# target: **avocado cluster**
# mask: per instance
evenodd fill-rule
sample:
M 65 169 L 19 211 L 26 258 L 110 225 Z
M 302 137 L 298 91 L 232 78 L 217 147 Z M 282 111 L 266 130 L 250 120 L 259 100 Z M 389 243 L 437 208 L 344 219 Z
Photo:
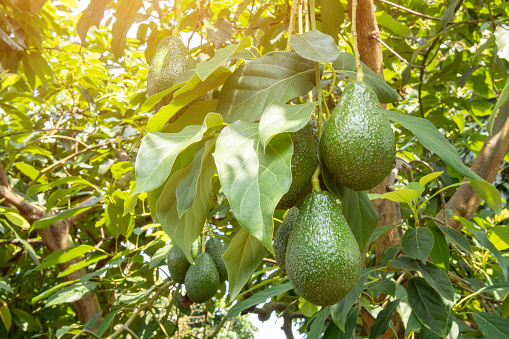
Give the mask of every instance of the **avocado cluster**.
M 216 294 L 220 284 L 227 280 L 227 273 L 226 266 L 222 258 L 225 249 L 221 241 L 217 238 L 211 238 L 205 244 L 205 252 L 199 253 L 199 242 L 196 242 L 198 246 L 193 246 L 193 253 L 195 260 L 194 264 L 189 263 L 183 251 L 178 246 L 174 244 L 169 252 L 168 263 L 168 268 L 171 278 L 176 282 L 184 285 L 189 299 L 196 303 L 202 303 L 211 299 Z

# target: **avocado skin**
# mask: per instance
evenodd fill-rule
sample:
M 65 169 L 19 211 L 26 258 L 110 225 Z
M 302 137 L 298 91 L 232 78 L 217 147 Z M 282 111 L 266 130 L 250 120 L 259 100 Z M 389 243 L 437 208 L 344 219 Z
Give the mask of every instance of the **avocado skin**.
M 226 266 L 224 262 L 222 257 L 225 251 L 223 244 L 219 238 L 210 238 L 205 244 L 205 252 L 210 254 L 216 266 L 219 276 L 219 283 L 223 283 L 228 277 Z
M 180 283 L 184 283 L 186 273 L 189 268 L 191 264 L 190 264 L 181 248 L 174 244 L 170 250 L 168 257 L 168 269 L 171 277 L 175 282 Z
M 278 209 L 287 209 L 300 204 L 306 195 L 311 192 L 312 185 L 311 182 L 311 178 L 318 164 L 318 160 L 314 144 L 313 129 L 309 123 L 297 132 L 289 133 L 293 143 L 293 153 L 291 161 L 292 182 L 288 192 L 283 195 L 276 207 Z
M 298 294 L 311 303 L 321 306 L 327 306 L 335 304 L 345 297 L 356 284 L 360 276 L 361 264 L 361 258 L 358 245 L 334 197 L 329 192 L 321 191 L 309 194 L 305 199 L 302 205 L 296 222 L 290 235 L 286 252 L 286 270 L 289 280 Z
M 286 267 L 285 263 L 286 257 L 286 251 L 289 237 L 295 223 L 297 219 L 299 213 L 299 209 L 297 207 L 293 207 L 289 209 L 283 221 L 277 230 L 274 237 L 273 244 L 274 256 L 277 264 L 280 268 L 283 273 L 286 273 Z
M 394 168 L 396 148 L 395 137 L 388 118 L 382 108 L 372 88 L 364 82 L 355 82 L 347 85 L 343 93 L 340 104 L 336 106 L 325 123 L 319 146 L 321 158 L 331 173 L 345 186 L 356 191 L 368 190 L 378 185 L 390 172 Z
M 219 287 L 219 274 L 211 255 L 205 252 L 200 254 L 197 258 L 194 265 L 190 266 L 185 276 L 185 286 L 188 297 L 195 303 L 202 303 L 211 299 L 216 293 Z
M 175 81 L 184 71 L 195 68 L 196 62 L 192 57 L 184 43 L 178 37 L 168 36 L 160 40 L 157 46 L 151 61 L 147 78 L 147 93 L 148 97 L 172 87 Z M 162 107 L 170 103 L 173 98 L 173 93 L 169 93 L 158 103 L 154 107 L 156 112 Z M 170 119 L 170 123 L 176 120 L 194 101 L 189 104 L 180 110 Z

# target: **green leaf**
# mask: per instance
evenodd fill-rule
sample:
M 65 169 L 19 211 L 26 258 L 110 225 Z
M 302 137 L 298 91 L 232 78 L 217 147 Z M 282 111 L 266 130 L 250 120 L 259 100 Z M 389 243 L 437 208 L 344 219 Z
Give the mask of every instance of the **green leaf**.
M 439 229 L 445 233 L 460 249 L 471 255 L 473 254 L 470 244 L 466 237 L 462 234 L 454 229 L 450 227 L 439 226 Z
M 490 233 L 488 237 L 489 240 L 500 252 L 509 248 L 509 225 L 498 225 L 493 228 L 492 228 Z
M 442 28 L 444 31 L 447 25 L 452 19 L 454 15 L 455 9 L 456 6 L 459 0 L 450 0 L 448 5 L 441 18 Z
M 498 339 L 509 338 L 509 320 L 493 314 L 482 312 L 474 312 L 473 315 L 479 328 L 482 332 L 486 338 L 496 338 Z
M 222 117 L 216 113 L 208 113 L 202 125 L 192 125 L 185 127 L 180 133 L 170 133 L 150 132 L 144 138 L 141 144 L 135 164 L 136 178 L 136 183 L 135 188 L 131 195 L 143 192 L 149 192 L 155 189 L 164 183 L 170 174 L 173 166 L 178 155 L 188 147 L 200 141 L 207 130 L 219 127 L 223 125 Z
M 443 172 L 444 171 L 440 171 L 438 172 L 434 172 L 426 175 L 419 179 L 419 183 L 424 187 L 425 186 L 436 178 L 440 176 Z
M 384 226 L 377 227 L 373 232 L 367 242 L 367 245 L 365 246 L 368 246 L 376 240 L 380 236 L 384 233 L 396 227 L 398 227 L 398 225 L 382 225 Z
M 364 81 L 372 87 L 377 95 L 378 99 L 381 103 L 390 103 L 402 100 L 401 96 L 378 75 L 367 66 L 361 62 L 364 75 Z M 332 66 L 336 71 L 349 77 L 352 79 L 356 79 L 356 75 L 357 73 L 355 63 L 355 58 L 353 54 L 345 52 L 341 52 L 338 58 L 333 62 Z
M 207 155 L 201 164 L 202 168 L 197 181 L 197 189 L 193 199 L 191 207 L 185 212 L 180 219 L 178 215 L 176 189 L 183 178 L 191 172 L 191 164 L 173 174 L 165 185 L 156 205 L 156 212 L 157 218 L 163 229 L 173 241 L 178 246 L 184 251 L 189 262 L 194 262 L 191 252 L 192 243 L 197 239 L 201 232 L 206 221 L 212 196 L 212 178 L 214 177 L 216 170 L 215 164 L 211 153 L 206 151 Z M 205 146 L 206 149 L 212 149 L 215 140 L 209 140 Z
M 196 64 L 196 75 L 203 81 L 224 63 L 233 55 L 238 52 L 252 46 L 252 42 L 250 37 L 243 37 L 238 44 L 234 44 L 218 49 L 215 53 L 213 58 L 207 61 Z
M 69 184 L 74 184 L 69 187 L 78 187 L 83 186 L 87 187 L 92 187 L 98 191 L 101 191 L 97 186 L 82 178 L 78 177 L 70 176 L 72 177 L 65 177 L 57 179 L 47 184 L 43 184 L 33 185 L 29 187 L 26 194 L 25 199 L 27 199 L 33 195 L 42 192 L 47 191 L 55 187 L 62 185 Z
M 101 336 L 109 329 L 114 318 L 117 313 L 122 310 L 126 308 L 122 306 L 121 307 L 115 308 L 102 319 L 96 331 L 94 332 L 99 336 Z
M 116 163 L 111 166 L 110 170 L 114 179 L 118 180 L 121 179 L 124 174 L 127 173 L 133 169 L 134 169 L 134 167 L 132 163 L 128 161 L 123 161 Z
M 264 150 L 274 135 L 286 132 L 296 132 L 305 126 L 308 122 L 312 113 L 319 102 L 314 102 L 297 105 L 288 105 L 274 101 L 267 106 L 260 119 L 259 134 Z
M 174 93 L 173 100 L 168 105 L 164 106 L 153 116 L 149 120 L 146 130 L 146 132 L 157 132 L 162 130 L 167 122 L 171 118 L 181 109 L 196 99 L 213 89 L 222 85 L 231 74 L 230 70 L 224 67 L 219 67 L 208 77 L 203 82 L 195 73 L 191 78 L 184 86 Z
M 410 38 L 412 35 L 411 29 L 404 23 L 396 21 L 392 16 L 384 11 L 376 11 L 376 19 L 378 24 L 387 28 L 393 33 L 399 36 L 406 38 Z
M 258 124 L 248 123 L 240 120 L 224 128 L 218 138 L 214 155 L 223 192 L 228 198 L 232 211 L 239 223 L 272 252 L 272 245 L 273 223 L 272 218 L 275 207 L 281 198 L 289 189 L 291 182 L 291 172 L 292 142 L 288 134 L 280 134 L 273 137 L 264 152 L 258 132 Z
M 383 199 L 387 199 L 396 202 L 405 203 L 409 203 L 413 200 L 414 200 L 419 196 L 417 191 L 413 189 L 406 188 L 399 190 L 391 192 L 384 193 L 381 197 Z
M 314 63 L 301 57 L 296 52 L 269 52 L 258 59 L 244 63 L 227 79 L 219 96 L 217 111 L 222 114 L 226 122 L 231 123 L 240 119 L 250 122 L 259 120 L 263 111 L 273 101 L 285 102 L 293 98 L 306 94 L 315 87 Z
M 472 57 L 472 59 L 474 59 L 478 56 L 481 55 L 482 52 L 492 45 L 496 41 L 496 37 L 495 34 L 492 34 L 475 52 Z
M 443 337 L 447 336 L 448 314 L 447 309 L 442 300 L 439 293 L 426 282 L 426 280 L 420 277 L 414 277 L 409 280 L 407 286 L 408 300 L 413 311 L 422 324 L 436 334 Z
M 369 339 L 376 338 L 385 333 L 389 324 L 393 317 L 394 313 L 395 313 L 400 302 L 400 298 L 389 303 L 383 310 L 378 313 L 377 317 L 370 330 L 370 334 Z
M 250 234 L 246 229 L 241 228 L 237 234 L 234 237 L 223 255 L 223 259 L 227 268 L 230 300 L 233 300 L 238 294 L 261 263 L 267 251 L 263 244 L 255 237 Z
M 411 228 L 406 231 L 403 236 L 401 241 L 402 249 L 409 256 L 420 260 L 425 263 L 430 254 L 434 244 L 433 233 L 427 228 L 421 227 L 416 228 Z
M 107 228 L 114 237 L 117 238 L 121 235 L 127 238 L 130 236 L 134 228 L 135 219 L 133 215 L 129 214 L 124 215 L 124 204 L 127 197 L 128 192 L 123 192 L 117 189 L 110 198 L 107 206 L 105 212 L 106 215 L 105 222 Z
M 377 212 L 370 202 L 366 192 L 364 191 L 354 191 L 341 184 L 330 172 L 325 166 L 322 166 L 322 177 L 328 189 L 338 197 L 342 204 L 343 214 L 355 237 L 360 249 L 364 249 L 368 243 L 369 240 L 378 223 L 378 216 Z
M 463 164 L 461 157 L 458 154 L 456 149 L 436 128 L 429 120 L 386 110 L 385 111 L 389 119 L 398 123 L 412 132 L 423 146 L 436 154 L 448 165 L 460 173 L 468 177 L 472 186 L 476 191 L 488 204 L 497 214 L 501 214 L 502 204 L 500 193 L 490 184 L 486 182 L 473 171 Z
M 312 30 L 302 34 L 296 34 L 292 35 L 289 42 L 292 48 L 302 57 L 316 62 L 331 63 L 339 56 L 339 50 L 336 43 L 332 37 L 317 30 Z
M 118 59 L 122 56 L 127 40 L 127 33 L 129 29 L 134 22 L 138 11 L 143 5 L 143 1 L 139 0 L 123 0 L 119 5 L 117 10 L 114 14 L 116 19 L 112 27 L 112 34 L 111 47 L 113 51 L 115 58 Z
M 157 250 L 152 256 L 149 265 L 149 269 L 151 269 L 158 266 L 163 260 L 167 259 L 170 251 L 173 245 L 171 244 L 167 244 Z
M 62 277 L 66 276 L 76 271 L 77 270 L 81 269 L 98 262 L 109 257 L 109 255 L 105 254 L 97 256 L 96 256 L 85 259 L 87 260 L 82 260 L 78 262 L 75 264 L 71 265 L 64 271 L 59 273 L 57 277 L 59 278 Z
M 433 246 L 432 250 L 430 254 L 432 260 L 437 266 L 442 268 L 445 272 L 449 272 L 450 262 L 449 264 L 450 252 L 449 247 L 444 235 L 439 229 L 433 221 L 431 221 L 428 226 L 428 228 L 433 234 Z
M 328 307 L 324 307 L 318 314 L 314 319 L 311 324 L 310 329 L 308 333 L 306 338 L 309 339 L 319 339 L 322 331 L 324 327 L 324 324 L 326 319 L 330 313 L 330 308 Z
M 14 293 L 8 281 L 6 278 L 0 277 L 0 289 L 2 289 L 10 293 Z
M 237 303 L 234 307 L 231 308 L 227 315 L 228 318 L 232 318 L 237 316 L 244 310 L 250 307 L 266 302 L 270 298 L 281 295 L 293 288 L 291 284 L 288 282 L 283 284 L 272 286 L 260 292 L 254 294 L 250 297 Z
M 342 5 L 339 0 L 317 0 L 317 5 L 320 6 L 321 14 L 321 21 L 324 28 L 325 33 L 330 35 L 337 41 L 341 25 L 344 20 L 344 10 Z
M 94 204 L 101 198 L 97 198 L 90 202 L 90 204 L 82 207 L 77 207 L 62 211 L 54 215 L 41 219 L 35 221 L 32 225 L 31 231 L 38 229 L 42 229 L 47 227 L 59 220 L 70 218 L 78 215 L 89 210 L 89 209 L 99 206 Z
M 299 302 L 299 310 L 307 317 L 311 317 L 320 310 L 319 306 L 317 306 L 305 300 L 304 298 L 300 297 Z
M 44 269 L 55 266 L 58 264 L 67 262 L 75 258 L 80 257 L 84 254 L 97 249 L 93 246 L 83 244 L 81 245 L 56 251 L 45 257 L 42 263 L 33 270 L 38 271 Z
M 4 300 L 0 299 L 0 317 L 4 326 L 7 331 L 9 331 L 11 327 L 12 321 L 11 313 L 9 309 L 8 305 Z
M 357 283 L 350 293 L 338 303 L 330 307 L 331 309 L 331 315 L 334 322 L 342 331 L 345 331 L 345 324 L 347 317 L 352 305 L 356 302 L 364 289 L 364 284 L 371 272 L 371 269 L 363 269 Z
M 64 288 L 56 292 L 49 297 L 45 307 L 48 307 L 65 303 L 69 303 L 77 301 L 83 298 L 84 295 L 92 291 L 97 287 L 98 283 L 89 281 L 84 283 L 79 282 L 73 285 Z
M 13 164 L 17 169 L 27 176 L 32 180 L 34 180 L 38 177 L 40 172 L 34 167 L 32 165 L 25 163 L 17 162 Z
M 345 332 L 339 329 L 334 322 L 330 322 L 322 338 L 323 339 L 349 339 L 353 338 L 353 334 L 356 327 L 357 319 L 359 308 L 357 307 L 352 307 L 349 312 L 346 320 L 345 327 Z

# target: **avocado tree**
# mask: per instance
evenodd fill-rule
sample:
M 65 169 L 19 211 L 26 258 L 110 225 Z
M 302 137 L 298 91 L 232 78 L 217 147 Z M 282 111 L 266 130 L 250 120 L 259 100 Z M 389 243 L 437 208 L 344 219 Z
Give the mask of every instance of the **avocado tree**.
M 0 39 L 0 154 L 0 338 L 46 337 L 50 338 L 251 337 L 254 329 L 245 316 L 251 313 L 266 321 L 273 312 L 283 319 L 285 336 L 292 338 L 292 323 L 309 338 L 506 337 L 509 326 L 508 209 L 503 205 L 508 196 L 509 105 L 507 5 L 500 1 L 428 1 L 344 0 L 270 1 L 93 1 L 80 9 L 74 1 L 11 0 L 1 2 Z M 331 274 L 334 283 L 347 289 L 339 295 L 326 284 L 300 283 L 298 269 L 331 268 L 316 272 L 316 282 L 342 265 L 319 256 L 299 261 L 302 241 L 288 236 L 273 237 L 286 223 L 299 225 L 299 239 L 308 237 L 304 228 L 332 224 L 332 238 L 345 230 L 352 236 L 337 237 L 358 251 L 360 266 L 348 287 L 339 278 L 350 273 Z M 335 133 L 350 140 L 349 159 L 326 138 L 338 131 L 331 121 L 340 112 L 375 112 L 384 118 L 378 123 L 366 116 L 340 120 L 340 124 L 368 127 L 364 136 Z M 182 281 L 165 269 L 177 246 L 188 265 Z M 395 141 L 395 157 L 388 151 L 364 152 L 381 138 L 379 125 L 388 122 L 383 137 Z M 216 269 L 218 256 L 226 267 L 227 281 L 212 286 L 208 274 Z M 225 253 L 206 261 L 207 241 L 226 246 Z M 371 95 L 349 95 L 351 86 L 360 82 Z M 351 186 L 345 176 L 357 180 L 367 173 L 368 186 Z M 388 165 L 364 168 L 371 158 L 381 157 Z M 314 250 L 337 255 L 324 239 Z M 331 197 L 322 208 L 315 192 Z M 336 174 L 341 164 L 348 164 L 346 174 Z M 334 302 L 322 303 L 317 291 Z M 207 297 L 196 297 L 208 288 Z

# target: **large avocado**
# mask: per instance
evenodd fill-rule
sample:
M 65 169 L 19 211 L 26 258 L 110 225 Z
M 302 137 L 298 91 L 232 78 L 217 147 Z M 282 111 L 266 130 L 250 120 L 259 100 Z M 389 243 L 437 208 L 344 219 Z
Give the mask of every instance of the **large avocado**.
M 313 129 L 309 123 L 298 131 L 290 134 L 293 144 L 293 153 L 291 161 L 292 182 L 288 192 L 283 195 L 276 207 L 278 209 L 287 209 L 299 204 L 307 194 L 311 192 L 312 185 L 311 182 L 311 178 L 318 164 L 318 160 L 314 144 Z
M 356 191 L 367 190 L 377 186 L 388 175 L 395 165 L 395 137 L 388 118 L 382 108 L 373 90 L 367 83 L 357 81 L 347 85 L 341 98 L 341 102 L 335 108 L 325 123 L 319 146 L 321 157 L 330 172 L 345 186 Z
M 361 267 L 361 257 L 357 242 L 332 194 L 325 191 L 310 193 L 305 199 L 302 205 L 297 219 L 290 235 L 286 251 L 286 270 L 289 280 L 298 294 L 308 301 L 316 305 L 325 306 L 336 304 L 350 292 L 359 279 Z
M 184 71 L 195 68 L 196 64 L 189 51 L 180 38 L 172 36 L 167 36 L 159 42 L 154 53 L 150 65 L 147 80 L 147 94 L 150 96 L 173 87 L 175 81 Z M 168 93 L 159 103 L 154 106 L 156 113 L 161 107 L 170 103 L 173 98 L 173 93 Z M 192 103 L 177 112 L 169 121 L 173 123 Z
M 211 299 L 216 293 L 219 287 L 219 274 L 211 255 L 205 252 L 200 254 L 195 260 L 195 264 L 190 266 L 185 277 L 185 288 L 188 296 L 193 302 L 202 303 Z
M 225 251 L 223 244 L 219 238 L 210 238 L 205 244 L 205 252 L 210 254 L 215 264 L 219 274 L 219 283 L 224 282 L 228 277 L 226 266 L 224 262 L 222 257 Z
M 293 208 L 289 209 L 283 221 L 277 230 L 274 237 L 273 244 L 274 255 L 277 265 L 279 266 L 283 273 L 286 273 L 286 268 L 285 264 L 286 256 L 286 250 L 290 234 L 297 219 L 300 210 L 296 207 L 291 207 Z
M 184 283 L 185 277 L 188 270 L 191 264 L 190 264 L 181 248 L 174 244 L 170 250 L 168 257 L 168 269 L 171 277 L 175 282 L 180 283 Z

